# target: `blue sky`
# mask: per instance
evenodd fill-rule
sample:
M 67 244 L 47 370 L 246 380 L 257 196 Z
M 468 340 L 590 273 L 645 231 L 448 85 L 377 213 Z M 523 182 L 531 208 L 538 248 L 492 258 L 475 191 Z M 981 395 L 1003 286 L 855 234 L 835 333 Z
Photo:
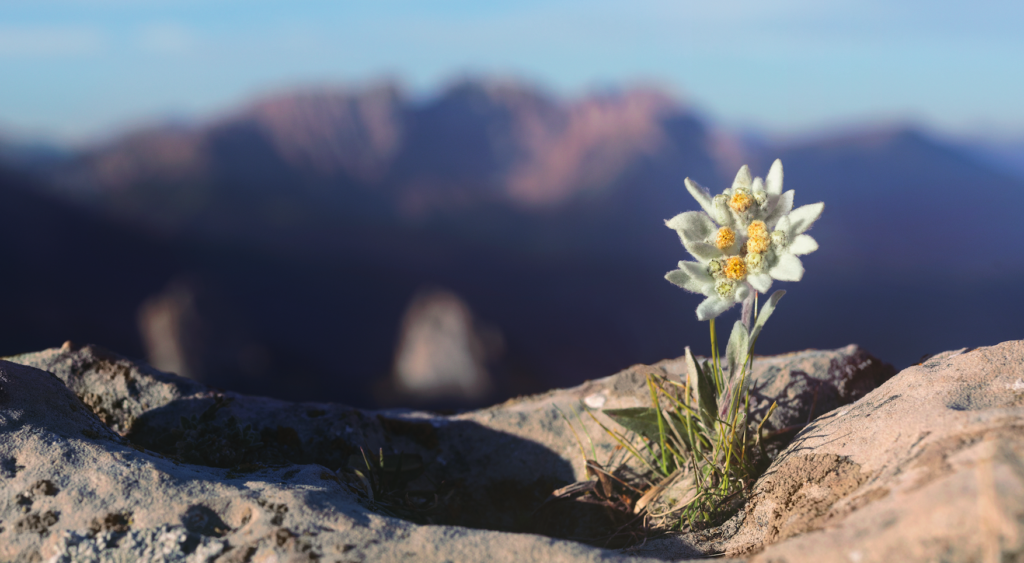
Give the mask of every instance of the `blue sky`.
M 216 115 L 256 96 L 307 85 L 359 84 L 383 78 L 396 78 L 412 95 L 429 95 L 456 78 L 471 75 L 524 78 L 556 94 L 570 95 L 640 83 L 660 85 L 722 125 L 787 134 L 892 121 L 916 123 L 944 133 L 1024 137 L 1024 2 L 1004 2 L 761 0 L 642 0 L 454 1 L 391 0 L 357 1 L 179 0 L 4 0 L 0 5 L 0 134 L 80 141 L 159 119 Z

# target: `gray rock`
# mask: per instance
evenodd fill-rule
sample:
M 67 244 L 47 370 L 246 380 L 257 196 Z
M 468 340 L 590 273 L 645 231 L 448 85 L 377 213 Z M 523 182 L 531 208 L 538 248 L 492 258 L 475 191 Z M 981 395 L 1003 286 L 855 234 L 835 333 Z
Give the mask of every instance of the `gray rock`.
M 213 391 L 193 381 L 160 372 L 97 348 L 67 346 L 0 361 L 0 560 L 111 561 L 147 559 L 157 561 L 244 561 L 324 559 L 390 561 L 408 556 L 427 561 L 629 561 L 672 553 L 689 557 L 707 553 L 725 544 L 673 538 L 658 552 L 608 550 L 546 536 L 583 538 L 599 535 L 603 513 L 584 507 L 544 503 L 554 489 L 587 478 L 581 447 L 604 464 L 624 456 L 590 416 L 573 417 L 572 411 L 590 410 L 604 425 L 612 424 L 598 409 L 646 405 L 650 397 L 643 382 L 647 373 L 682 374 L 681 359 L 633 368 L 577 387 L 513 400 L 490 408 L 452 416 L 398 410 L 364 411 L 338 404 L 294 403 Z M 813 416 L 809 396 L 816 412 L 852 401 L 887 374 L 883 365 L 855 347 L 831 351 L 813 351 L 756 360 L 754 380 L 764 401 L 778 400 L 787 407 L 778 427 Z M 377 484 L 374 500 L 352 470 L 359 467 L 363 452 L 376 461 L 383 452 L 393 464 L 377 474 L 361 467 Z M 402 481 L 402 491 L 420 491 L 432 498 L 388 497 L 388 486 Z M 751 540 L 726 546 L 736 552 L 771 539 Z M 738 537 L 756 536 L 744 527 Z M 194 454 L 200 463 L 182 462 Z M 572 419 L 572 430 L 560 413 Z
M 848 561 L 856 563 L 880 562 L 971 561 L 990 562 L 1022 560 L 1024 551 L 1024 341 L 1010 341 L 995 346 L 942 353 L 905 370 L 853 404 L 825 414 L 801 431 L 757 483 L 743 512 L 731 522 L 736 532 L 712 538 L 706 547 L 754 562 L 799 562 Z M 650 543 L 629 553 L 669 559 L 690 553 L 695 539 L 682 534 Z

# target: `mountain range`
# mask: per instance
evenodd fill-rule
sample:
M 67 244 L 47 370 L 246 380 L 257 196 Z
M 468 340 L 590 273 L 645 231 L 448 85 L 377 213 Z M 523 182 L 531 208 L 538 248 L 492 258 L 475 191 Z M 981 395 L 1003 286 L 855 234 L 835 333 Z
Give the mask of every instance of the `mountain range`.
M 154 352 L 144 327 L 178 322 L 195 376 L 212 384 L 294 400 L 327 399 L 363 406 L 386 403 L 373 386 L 390 375 L 404 309 L 420 293 L 434 287 L 460 295 L 480 324 L 501 335 L 501 354 L 490 359 L 496 386 L 488 401 L 599 377 L 636 363 L 678 356 L 686 345 L 707 354 L 707 329 L 692 312 L 700 300 L 661 279 L 686 253 L 663 220 L 697 206 L 682 185 L 687 176 L 717 191 L 727 186 L 740 163 L 763 176 L 774 158 L 781 158 L 797 205 L 825 201 L 827 210 L 812 232 L 822 249 L 807 257 L 804 281 L 776 286 L 790 291 L 757 348 L 764 353 L 857 343 L 901 368 L 936 350 L 1020 338 L 1024 260 L 1016 214 L 1024 205 L 1024 180 L 966 148 L 908 127 L 825 135 L 801 141 L 746 143 L 723 134 L 698 112 L 657 91 L 640 88 L 565 100 L 519 82 L 463 81 L 428 99 L 412 98 L 393 85 L 299 91 L 270 97 L 194 125 L 142 129 L 78 150 L 0 162 L 0 195 L 6 215 L 0 247 L 9 261 L 3 287 L 9 298 L 7 329 L 0 330 L 0 352 L 11 353 L 58 344 L 66 338 L 96 342 L 139 356 Z

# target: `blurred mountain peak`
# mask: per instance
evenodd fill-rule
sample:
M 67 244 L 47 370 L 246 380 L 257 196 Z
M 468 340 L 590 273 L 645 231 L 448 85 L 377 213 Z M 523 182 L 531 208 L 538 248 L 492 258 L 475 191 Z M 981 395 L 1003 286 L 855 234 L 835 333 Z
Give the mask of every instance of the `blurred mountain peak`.
M 339 86 L 298 89 L 260 98 L 232 112 L 191 127 L 140 129 L 89 151 L 51 175 L 66 191 L 99 194 L 128 190 L 176 189 L 187 184 L 192 191 L 229 183 L 244 184 L 248 191 L 286 192 L 309 182 L 338 191 L 383 191 L 403 215 L 418 216 L 478 202 L 495 201 L 526 207 L 551 207 L 580 193 L 608 188 L 641 158 L 656 158 L 667 146 L 702 152 L 701 130 L 679 124 L 695 120 L 687 109 L 663 91 L 649 87 L 604 91 L 576 98 L 559 98 L 523 81 L 464 78 L 426 99 L 412 99 L 396 83 L 385 81 L 358 87 Z M 207 199 L 211 196 L 194 193 L 193 199 Z
M 293 167 L 327 175 L 346 172 L 366 181 L 377 180 L 383 175 L 399 147 L 403 130 L 402 115 L 405 98 L 396 83 L 384 82 L 361 89 L 339 88 L 330 89 L 322 88 L 302 90 L 262 99 L 224 124 L 229 127 L 232 121 L 253 120 L 263 129 L 281 157 Z

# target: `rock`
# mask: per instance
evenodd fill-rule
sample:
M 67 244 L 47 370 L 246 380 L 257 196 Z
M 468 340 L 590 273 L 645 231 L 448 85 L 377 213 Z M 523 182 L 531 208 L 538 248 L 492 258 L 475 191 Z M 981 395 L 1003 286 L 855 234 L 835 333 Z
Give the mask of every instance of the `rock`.
M 137 318 L 138 329 L 146 351 L 147 362 L 162 371 L 172 373 L 198 381 L 205 381 L 204 374 L 208 369 L 203 347 L 212 337 L 199 309 L 196 283 L 183 277 L 171 280 L 161 292 L 147 298 L 139 307 Z
M 801 431 L 757 483 L 743 512 L 733 520 L 738 532 L 708 543 L 705 547 L 756 562 L 785 561 L 789 563 L 831 561 L 869 562 L 980 561 L 1016 561 L 1024 557 L 1024 394 L 1024 341 L 1014 341 L 983 348 L 969 348 L 940 354 L 903 371 L 855 403 L 823 415 Z M 630 553 L 669 559 L 689 552 L 695 543 L 693 537 L 679 536 L 658 540 Z
M 680 375 L 681 359 L 633 368 L 577 387 L 514 400 L 486 409 L 450 416 L 403 410 L 364 411 L 338 404 L 292 403 L 213 390 L 196 382 L 160 372 L 98 348 L 68 346 L 0 361 L 0 503 L 0 560 L 104 561 L 149 559 L 154 561 L 397 560 L 408 557 L 431 561 L 630 561 L 670 553 L 698 556 L 719 545 L 670 538 L 659 553 L 614 551 L 547 536 L 593 538 L 608 532 L 605 512 L 546 500 L 553 490 L 587 478 L 581 447 L 603 463 L 621 454 L 591 416 L 572 414 L 587 409 L 647 405 L 644 377 L 650 372 Z M 806 420 L 812 405 L 803 403 L 812 387 L 819 387 L 816 411 L 853 400 L 886 375 L 884 365 L 853 346 L 833 351 L 813 351 L 756 360 L 754 382 L 764 382 L 760 395 L 790 406 L 780 425 Z M 726 548 L 743 554 L 782 537 L 744 524 Z M 771 375 L 796 381 L 772 396 Z M 774 510 L 765 492 L 750 505 L 763 512 Z M 607 426 L 611 420 L 598 411 L 590 411 Z M 813 530 L 820 517 L 814 516 L 804 528 Z
M 728 547 L 734 552 L 756 549 L 758 545 L 791 538 L 765 550 L 755 560 L 821 561 L 827 554 L 843 554 L 852 561 L 1018 561 L 1024 554 L 1024 443 L 1024 382 L 1024 340 L 989 347 L 945 352 L 906 370 L 853 405 L 830 413 L 802 431 L 774 465 L 755 491 L 748 523 Z M 821 473 L 829 468 L 821 481 L 783 490 L 778 485 L 805 467 Z M 830 485 L 827 496 L 815 491 Z
M 396 350 L 390 392 L 397 396 L 385 398 L 391 403 L 397 399 L 404 404 L 423 405 L 442 401 L 471 403 L 485 398 L 492 390 L 494 384 L 486 366 L 490 350 L 499 346 L 488 345 L 488 332 L 479 327 L 469 306 L 456 293 L 446 290 L 434 289 L 420 291 L 412 300 L 403 317 Z
M 158 371 L 143 363 L 138 363 L 96 346 L 76 347 L 72 342 L 66 342 L 61 348 L 7 358 L 12 361 L 36 367 L 54 374 L 105 424 L 118 433 L 125 434 L 134 425 L 136 417 L 164 406 L 183 397 L 206 393 L 206 387 L 189 379 Z

